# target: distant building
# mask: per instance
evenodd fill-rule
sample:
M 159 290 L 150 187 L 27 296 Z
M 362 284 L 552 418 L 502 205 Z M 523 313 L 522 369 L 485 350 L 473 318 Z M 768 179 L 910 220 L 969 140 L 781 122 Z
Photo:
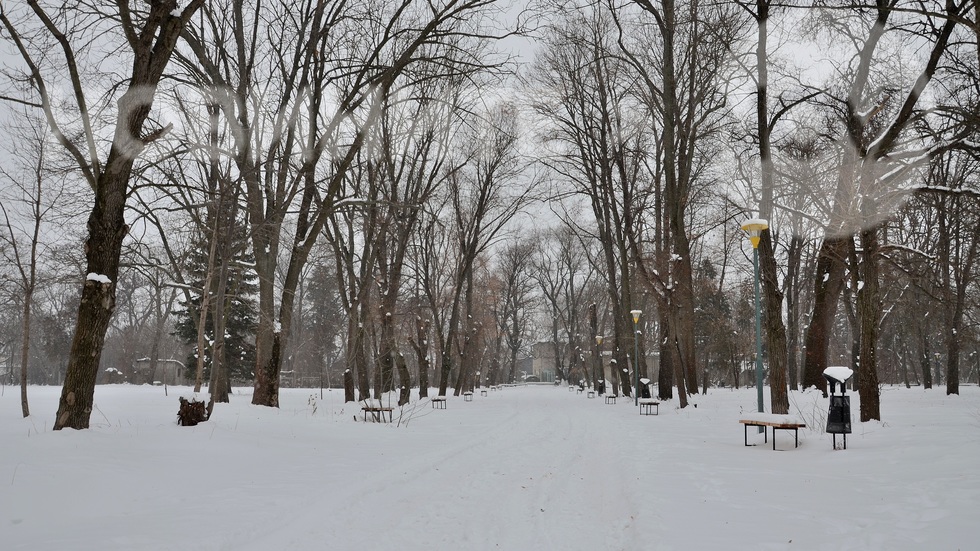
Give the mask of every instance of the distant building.
M 141 358 L 134 361 L 134 373 L 133 380 L 128 382 L 135 384 L 152 384 L 183 385 L 187 384 L 186 377 L 186 367 L 182 362 L 172 359 L 157 359 L 156 368 L 153 373 L 150 373 L 150 358 Z

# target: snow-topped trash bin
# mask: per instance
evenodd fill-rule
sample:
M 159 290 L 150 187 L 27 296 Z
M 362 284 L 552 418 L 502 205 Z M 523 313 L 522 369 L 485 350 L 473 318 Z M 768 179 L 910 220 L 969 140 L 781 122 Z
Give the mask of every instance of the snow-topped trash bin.
M 650 399 L 652 398 L 650 386 L 650 379 L 646 378 L 640 378 L 639 398 L 644 399 Z
M 833 446 L 836 451 L 836 434 L 843 434 L 843 449 L 846 449 L 846 434 L 851 433 L 850 397 L 845 395 L 846 382 L 853 375 L 853 371 L 849 368 L 841 366 L 832 366 L 825 369 L 823 373 L 829 385 L 831 395 L 827 420 L 827 427 L 826 432 L 833 435 Z M 836 396 L 836 388 L 839 383 L 842 394 Z

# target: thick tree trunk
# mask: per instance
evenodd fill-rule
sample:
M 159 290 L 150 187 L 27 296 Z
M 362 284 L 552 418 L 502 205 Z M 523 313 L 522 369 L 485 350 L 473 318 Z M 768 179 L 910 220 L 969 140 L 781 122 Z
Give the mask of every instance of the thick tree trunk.
M 355 401 L 355 392 L 354 377 L 352 372 L 350 369 L 346 369 L 343 374 L 343 381 L 345 396 L 345 403 L 351 402 Z
M 658 398 L 661 400 L 668 400 L 673 398 L 673 368 L 670 342 L 668 336 L 663 330 L 669 327 L 669 321 L 666 312 L 666 306 L 662 303 L 658 311 L 660 322 L 661 334 L 658 339 L 659 361 L 658 384 Z
M 144 137 L 143 126 L 149 115 L 157 87 L 185 23 L 202 4 L 204 0 L 192 0 L 181 10 L 174 1 L 150 2 L 143 29 L 128 28 L 129 36 L 138 37 L 128 41 L 134 55 L 127 89 L 117 101 L 118 109 L 111 150 L 103 166 L 99 161 L 87 112 L 82 111 L 82 124 L 88 144 L 87 160 L 79 162 L 95 194 L 93 208 L 88 218 L 85 250 L 87 275 L 82 287 L 81 300 L 54 429 L 88 427 L 93 403 L 94 389 L 106 333 L 115 305 L 115 287 L 119 273 L 121 246 L 128 229 L 124 217 L 130 177 L 135 159 L 149 142 L 166 132 L 164 128 Z M 47 102 L 50 98 L 44 88 L 44 76 L 32 63 L 33 80 Z M 38 3 L 30 3 L 30 7 L 38 17 L 50 22 L 51 18 Z M 55 115 L 47 109 L 48 120 L 57 135 L 62 135 Z M 75 106 L 83 107 L 85 100 L 76 80 Z M 17 32 L 4 13 L 0 14 L 4 26 L 13 37 Z M 75 56 L 68 38 L 62 42 L 70 57 Z M 49 27 L 51 34 L 62 33 Z M 22 50 L 23 57 L 29 58 L 30 54 Z M 124 23 L 131 24 L 131 19 L 127 17 Z
M 800 313 L 800 268 L 804 243 L 802 237 L 794 235 L 791 240 L 788 257 L 786 283 L 785 287 L 786 294 L 787 316 L 786 338 L 787 348 L 787 367 L 790 390 L 799 390 L 799 373 L 800 333 L 799 329 Z
M 928 335 L 922 334 L 922 353 L 920 365 L 922 373 L 922 380 L 924 389 L 932 389 L 933 383 L 931 368 L 932 361 Z
M 256 366 L 256 381 L 252 403 L 256 405 L 260 405 L 279 408 L 279 377 L 281 362 L 282 341 L 280 332 L 274 332 L 270 351 L 265 362 Z
M 771 402 L 771 414 L 785 414 L 789 412 L 789 407 L 786 376 L 787 372 L 786 359 L 787 343 L 785 327 L 782 318 L 782 308 L 783 296 L 780 290 L 772 246 L 771 231 L 764 231 L 759 246 L 761 284 L 763 291 L 763 324 L 768 345 L 769 378 Z M 769 256 L 769 262 L 764 262 L 765 256 Z
M 399 353 L 396 357 L 396 361 L 400 384 L 398 405 L 402 406 L 410 402 L 410 393 L 412 382 L 406 361 L 403 355 Z
M 844 279 L 845 265 L 850 237 L 827 236 L 822 243 L 818 254 L 814 292 L 814 305 L 810 321 L 805 334 L 805 350 L 803 372 L 803 388 L 816 387 L 827 396 L 827 385 L 822 373 L 828 366 L 828 349 L 831 333 L 840 295 L 844 287 Z
M 229 403 L 229 385 L 225 346 L 226 317 L 230 309 L 229 301 L 226 295 L 228 271 L 227 247 L 223 247 L 222 258 L 218 272 L 217 288 L 215 292 L 215 306 L 213 314 L 214 340 L 212 347 L 211 370 L 209 384 L 209 391 L 212 401 L 220 403 Z
M 686 390 L 685 378 L 686 376 L 680 360 L 680 349 L 678 345 L 676 323 L 672 321 L 668 326 L 667 346 L 669 347 L 669 363 L 672 368 L 675 385 L 678 391 L 679 406 L 683 409 L 688 405 L 688 394 Z M 670 311 L 674 311 L 671 307 Z
M 857 374 L 860 394 L 860 421 L 881 420 L 880 409 L 880 395 L 876 352 L 881 311 L 880 300 L 880 288 L 878 268 L 878 226 L 861 230 L 862 258 L 860 269 L 861 281 L 858 286 L 858 315 L 861 335 L 860 342 L 860 369 Z
M 419 376 L 419 394 L 420 398 L 428 398 L 429 374 L 430 364 L 428 356 L 428 342 L 429 324 L 418 318 L 416 325 L 416 341 L 412 344 L 416 353 Z
M 600 380 L 604 377 L 603 372 L 602 355 L 601 346 L 599 342 L 599 333 L 597 307 L 596 303 L 589 304 L 589 326 L 591 331 L 593 347 L 593 359 L 592 388 L 600 394 L 604 394 Z
M 375 398 L 380 399 L 384 393 L 392 390 L 394 385 L 393 376 L 395 364 L 395 352 L 393 324 L 393 317 L 390 312 L 384 312 L 382 316 L 380 343 L 380 350 L 378 356 L 378 364 L 376 379 Z
M 94 389 L 106 333 L 115 307 L 115 287 L 118 276 L 122 241 L 128 230 L 123 218 L 127 185 L 133 160 L 115 160 L 115 171 L 107 171 L 96 192 L 95 205 L 88 221 L 89 236 L 85 244 L 87 277 L 82 287 L 81 300 L 64 383 L 53 430 L 65 428 L 88 429 L 94 398 Z

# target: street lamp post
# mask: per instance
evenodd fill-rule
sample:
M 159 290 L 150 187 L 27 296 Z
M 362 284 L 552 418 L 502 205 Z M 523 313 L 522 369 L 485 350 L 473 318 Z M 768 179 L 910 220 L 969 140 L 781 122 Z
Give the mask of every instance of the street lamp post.
M 769 228 L 767 220 L 759 218 L 753 218 L 744 223 L 741 228 L 748 233 L 753 249 L 754 273 L 755 301 L 756 365 L 756 378 L 758 409 L 760 413 L 764 411 L 763 384 L 763 367 L 762 358 L 761 325 L 760 283 L 758 245 L 761 239 L 761 233 Z M 765 429 L 761 426 L 760 432 Z
M 639 387 L 639 367 L 638 344 L 638 321 L 643 311 L 636 309 L 630 312 L 632 316 L 634 325 L 634 357 L 635 361 L 634 372 L 634 386 L 633 390 L 634 394 L 634 405 L 638 407 Z

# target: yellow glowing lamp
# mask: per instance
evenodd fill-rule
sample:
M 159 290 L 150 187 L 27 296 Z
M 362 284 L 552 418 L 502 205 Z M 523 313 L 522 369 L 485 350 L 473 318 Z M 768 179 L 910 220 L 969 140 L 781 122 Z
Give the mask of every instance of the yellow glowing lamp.
M 634 324 L 638 323 L 640 316 L 643 312 L 640 310 L 631 310 L 630 312 L 633 318 Z
M 745 222 L 741 227 L 741 228 L 749 234 L 750 241 L 751 241 L 753 248 L 757 248 L 761 239 L 761 232 L 769 228 L 767 220 L 759 218 L 754 218 Z

